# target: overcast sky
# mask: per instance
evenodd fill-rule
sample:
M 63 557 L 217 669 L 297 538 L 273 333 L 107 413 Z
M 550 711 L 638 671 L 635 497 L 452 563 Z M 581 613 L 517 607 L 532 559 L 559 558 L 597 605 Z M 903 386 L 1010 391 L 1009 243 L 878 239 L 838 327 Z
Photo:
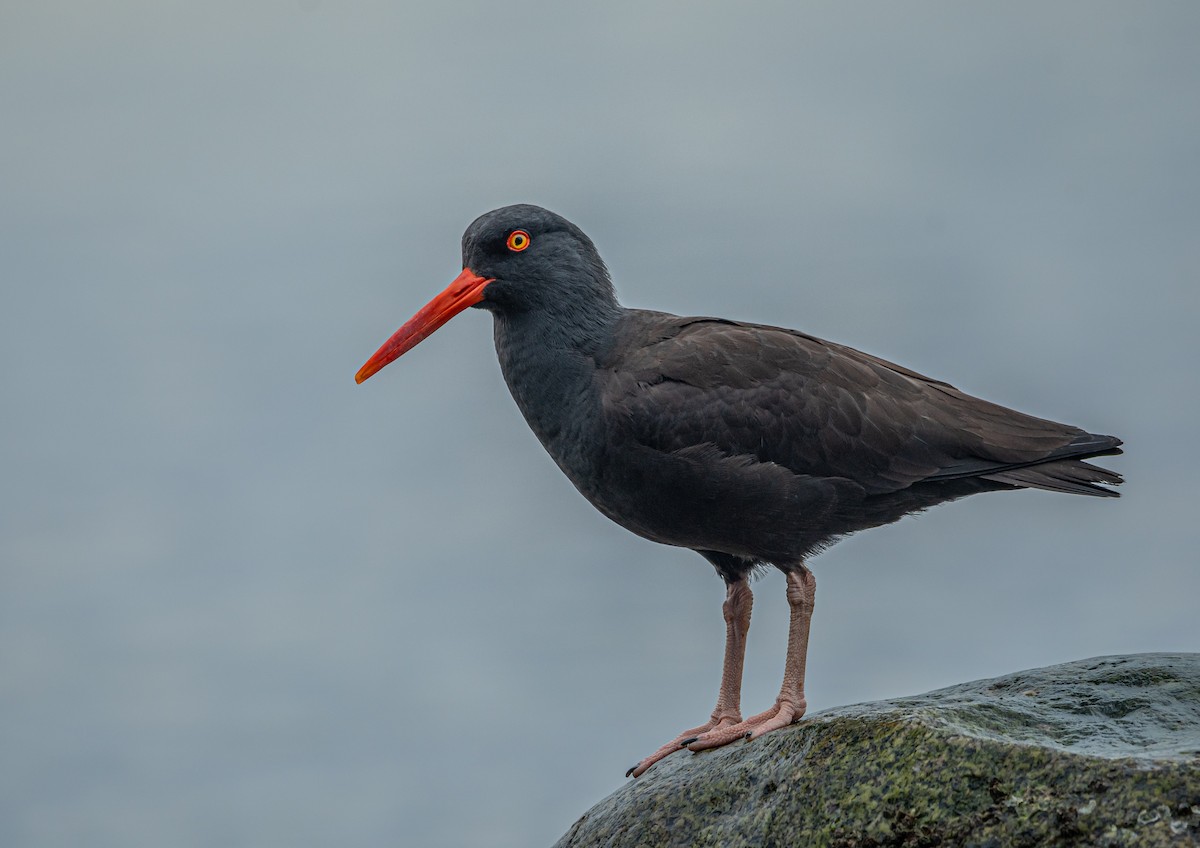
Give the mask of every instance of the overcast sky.
M 1200 7 L 1193 3 L 681 3 L 291 3 L 7 2 L 0 11 L 0 738 L 0 842 L 6 846 L 526 846 L 550 843 L 647 753 L 712 710 L 722 650 L 721 583 L 699 556 L 636 539 L 597 514 L 559 473 L 524 424 L 498 375 L 488 315 L 471 310 L 362 387 L 352 375 L 377 345 L 460 271 L 459 235 L 476 215 L 507 202 L 537 202 L 571 218 L 597 242 L 626 305 L 782 324 L 865 349 L 1009 406 L 1127 439 L 1127 455 L 1104 462 L 1129 477 L 1119 502 L 1030 492 L 981 496 L 843 542 L 813 562 L 820 586 L 807 671 L 811 711 L 1113 652 L 1200 651 L 1196 430 L 1200 364 Z M 758 582 L 743 701 L 752 713 L 772 702 L 782 668 L 787 610 L 780 576 Z

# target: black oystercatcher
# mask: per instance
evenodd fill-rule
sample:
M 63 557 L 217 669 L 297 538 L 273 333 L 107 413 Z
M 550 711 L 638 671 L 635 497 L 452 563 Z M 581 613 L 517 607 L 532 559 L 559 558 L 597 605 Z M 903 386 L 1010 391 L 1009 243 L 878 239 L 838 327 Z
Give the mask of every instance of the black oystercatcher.
M 713 565 L 728 587 L 723 609 L 728 634 L 718 701 L 709 721 L 683 732 L 629 770 L 635 777 L 673 751 L 709 749 L 786 726 L 805 713 L 804 670 L 816 581 L 805 560 L 841 536 L 898 520 L 904 515 L 974 493 L 1032 487 L 1074 494 L 1113 497 L 1121 475 L 1080 460 L 1120 452 L 1121 440 L 1016 412 L 963 393 L 952 386 L 867 354 L 792 330 L 709 317 L 688 317 L 624 308 L 617 302 L 607 269 L 589 238 L 571 222 L 535 205 L 515 205 L 489 212 L 473 222 L 462 237 L 463 273 L 388 340 L 355 375 L 360 383 L 427 337 L 457 313 L 473 305 L 493 313 L 495 345 L 504 377 L 525 419 L 558 465 L 585 497 L 606 516 L 646 539 L 694 550 Z M 752 599 L 748 577 L 762 563 L 784 571 L 791 616 L 783 685 L 772 708 L 744 720 L 740 711 L 740 684 Z

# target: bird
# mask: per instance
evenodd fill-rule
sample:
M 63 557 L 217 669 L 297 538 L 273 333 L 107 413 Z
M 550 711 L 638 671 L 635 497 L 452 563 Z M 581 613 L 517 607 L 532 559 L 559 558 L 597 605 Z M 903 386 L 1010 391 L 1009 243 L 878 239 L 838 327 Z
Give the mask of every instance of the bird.
M 806 713 L 805 668 L 816 581 L 808 562 L 815 554 L 851 533 L 895 522 L 906 515 L 977 493 L 1028 488 L 1112 498 L 1123 476 L 1083 460 L 1121 453 L 1122 440 L 1022 413 L 966 394 L 953 386 L 864 352 L 792 329 L 713 317 L 688 317 L 621 306 L 605 263 L 587 234 L 564 217 L 532 204 L 496 208 L 473 221 L 462 237 L 462 273 L 380 346 L 355 375 L 360 384 L 470 306 L 490 312 L 502 376 L 528 425 L 568 479 L 604 516 L 647 540 L 693 550 L 710 563 L 724 583 L 725 649 L 717 702 L 708 720 L 679 734 L 628 769 L 634 779 L 665 757 L 682 750 L 698 752 L 761 736 L 797 721 Z M 752 606 L 751 577 L 769 566 L 784 573 L 790 615 L 783 681 L 774 705 L 748 718 L 741 713 L 741 679 Z

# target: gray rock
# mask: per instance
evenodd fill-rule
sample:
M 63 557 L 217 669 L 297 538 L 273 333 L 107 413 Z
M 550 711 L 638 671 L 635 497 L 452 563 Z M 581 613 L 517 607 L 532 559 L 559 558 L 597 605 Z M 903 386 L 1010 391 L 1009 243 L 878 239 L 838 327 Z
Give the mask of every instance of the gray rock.
M 1096 658 L 959 685 L 920 696 L 832 709 L 755 740 L 696 755 L 674 754 L 593 807 L 558 842 L 556 848 L 680 846 L 840 846 L 848 848 L 887 846 L 1200 846 L 1200 654 L 1145 654 Z

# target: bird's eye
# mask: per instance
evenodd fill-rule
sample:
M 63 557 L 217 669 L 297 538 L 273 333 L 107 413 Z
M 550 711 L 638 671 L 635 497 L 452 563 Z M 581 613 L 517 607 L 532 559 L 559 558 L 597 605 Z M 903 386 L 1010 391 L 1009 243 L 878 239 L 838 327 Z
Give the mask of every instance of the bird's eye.
M 531 242 L 529 234 L 523 230 L 516 230 L 509 234 L 506 243 L 509 250 L 515 252 L 519 252 L 528 248 Z

